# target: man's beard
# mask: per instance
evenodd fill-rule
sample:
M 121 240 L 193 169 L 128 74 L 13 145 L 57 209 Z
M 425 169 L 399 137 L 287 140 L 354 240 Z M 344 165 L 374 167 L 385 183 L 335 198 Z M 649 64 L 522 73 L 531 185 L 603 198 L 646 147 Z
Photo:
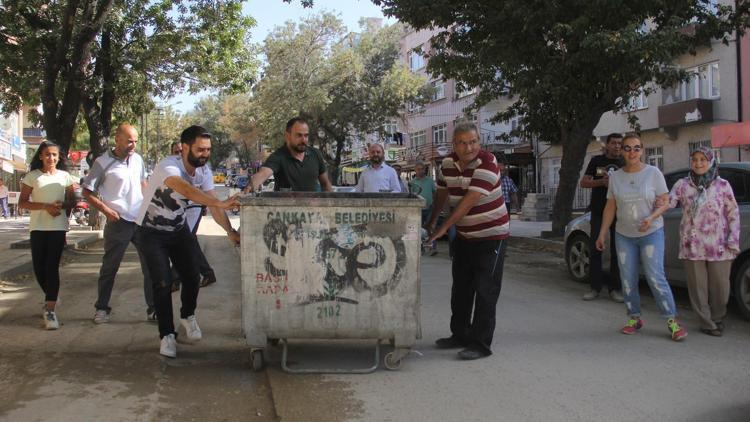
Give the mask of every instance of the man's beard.
M 370 160 L 372 164 L 379 164 L 383 162 L 383 158 L 378 156 L 374 157 L 371 157 Z
M 199 157 L 193 155 L 192 151 L 188 150 L 188 157 L 187 159 L 190 164 L 194 167 L 200 167 L 204 166 L 207 162 L 209 158 Z
M 296 145 L 291 148 L 296 152 L 305 152 L 306 150 L 307 145 L 303 143 L 300 143 Z

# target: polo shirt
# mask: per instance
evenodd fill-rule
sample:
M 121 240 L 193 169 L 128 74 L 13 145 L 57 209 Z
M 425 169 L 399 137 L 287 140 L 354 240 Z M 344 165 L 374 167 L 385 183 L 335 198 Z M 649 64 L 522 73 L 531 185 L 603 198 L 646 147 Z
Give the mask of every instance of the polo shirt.
M 438 189 L 447 189 L 449 194 L 449 205 L 454 209 L 469 190 L 482 193 L 481 199 L 456 224 L 457 233 L 463 238 L 469 240 L 498 240 L 508 238 L 510 233 L 509 226 L 510 218 L 505 205 L 500 179 L 500 173 L 495 156 L 488 152 L 482 150 L 472 162 L 465 168 L 460 167 L 458 156 L 454 153 L 444 159 L 441 166 L 442 175 L 437 181 Z
M 103 202 L 119 214 L 122 219 L 132 222 L 136 220 L 143 198 L 142 183 L 146 178 L 146 170 L 141 156 L 135 152 L 124 159 L 119 158 L 108 149 L 104 154 L 97 158 L 88 174 L 83 180 L 82 187 L 92 192 L 97 193 Z
M 315 148 L 308 146 L 306 147 L 303 160 L 301 162 L 292 156 L 286 145 L 283 145 L 271 154 L 262 166 L 272 170 L 274 174 L 274 190 L 278 191 L 283 188 L 295 191 L 316 191 L 319 184 L 319 176 L 326 172 L 326 164 L 320 152 Z

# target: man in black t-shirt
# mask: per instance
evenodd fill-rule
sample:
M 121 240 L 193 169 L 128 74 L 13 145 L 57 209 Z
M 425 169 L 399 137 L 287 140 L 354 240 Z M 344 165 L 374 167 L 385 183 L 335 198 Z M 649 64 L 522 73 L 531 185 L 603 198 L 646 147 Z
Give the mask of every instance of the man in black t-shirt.
M 245 191 L 260 190 L 260 185 L 273 174 L 275 190 L 278 191 L 282 189 L 294 191 L 316 191 L 319 185 L 322 191 L 329 192 L 333 190 L 332 186 L 327 175 L 325 162 L 320 152 L 314 148 L 308 145 L 309 129 L 307 122 L 303 118 L 295 117 L 287 122 L 285 133 L 285 144 L 269 156 L 257 173 L 253 175 Z
M 592 157 L 580 182 L 580 187 L 592 189 L 590 207 L 591 220 L 589 273 L 591 290 L 583 295 L 583 300 L 590 301 L 598 297 L 605 281 L 609 290 L 609 295 L 612 300 L 620 303 L 624 301 L 620 292 L 619 271 L 616 255 L 615 242 L 615 223 L 610 227 L 610 274 L 604 274 L 602 267 L 602 253 L 594 245 L 602 224 L 602 216 L 607 200 L 607 193 L 610 174 L 622 166 L 621 147 L 623 138 L 621 134 L 613 133 L 607 136 L 604 154 Z

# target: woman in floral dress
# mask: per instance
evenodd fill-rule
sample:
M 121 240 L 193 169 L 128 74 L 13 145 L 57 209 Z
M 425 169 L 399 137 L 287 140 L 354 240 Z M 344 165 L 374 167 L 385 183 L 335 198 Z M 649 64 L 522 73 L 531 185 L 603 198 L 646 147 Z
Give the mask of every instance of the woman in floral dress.
M 700 331 L 711 336 L 721 336 L 724 329 L 723 319 L 725 318 L 730 291 L 730 274 L 732 262 L 739 252 L 740 217 L 738 207 L 730 184 L 719 176 L 716 159 L 711 149 L 700 147 L 691 153 L 690 174 L 676 183 L 670 193 L 670 204 L 673 208 L 679 203 L 684 210 L 680 226 L 680 242 L 679 257 L 684 263 L 687 275 L 689 296 L 692 307 L 700 319 Z

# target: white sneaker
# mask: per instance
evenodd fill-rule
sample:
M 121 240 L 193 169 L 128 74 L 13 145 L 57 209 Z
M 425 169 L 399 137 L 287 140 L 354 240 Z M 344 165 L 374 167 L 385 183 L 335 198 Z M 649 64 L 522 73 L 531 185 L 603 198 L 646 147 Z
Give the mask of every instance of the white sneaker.
M 96 324 L 110 323 L 110 317 L 109 313 L 105 310 L 98 309 L 97 311 L 96 309 L 95 315 L 93 321 Z
M 167 357 L 175 358 L 177 353 L 175 336 L 174 334 L 170 334 L 165 336 L 161 339 L 160 348 L 160 354 Z
M 59 328 L 59 322 L 54 311 L 45 311 L 44 317 L 45 327 L 46 330 L 55 330 Z
M 185 319 L 180 319 L 181 326 L 185 330 L 187 338 L 192 341 L 198 341 L 202 339 L 202 333 L 198 325 L 195 315 L 192 315 Z

